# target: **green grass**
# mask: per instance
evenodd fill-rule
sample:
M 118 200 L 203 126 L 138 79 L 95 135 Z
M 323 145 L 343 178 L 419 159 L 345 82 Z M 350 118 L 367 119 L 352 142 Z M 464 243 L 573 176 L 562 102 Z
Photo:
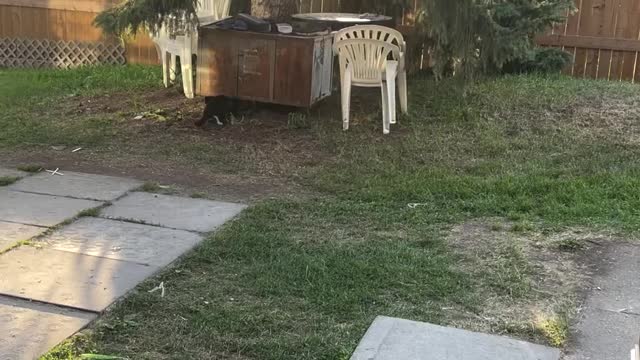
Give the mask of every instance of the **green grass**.
M 183 115 L 179 112 L 172 118 L 151 126 L 132 120 L 137 114 L 157 114 L 161 110 L 145 99 L 146 95 L 161 88 L 160 69 L 156 66 L 135 66 L 117 67 L 101 66 L 81 68 L 74 70 L 14 70 L 0 69 L 0 126 L 0 151 L 41 151 L 52 146 L 82 147 L 86 151 L 117 158 L 140 158 L 160 157 L 178 163 L 201 163 L 210 165 L 227 172 L 238 172 L 246 155 L 241 151 L 250 152 L 254 150 L 227 143 L 222 146 L 203 138 L 186 140 L 169 127 L 179 121 Z
M 18 177 L 6 176 L 0 176 L 0 186 L 7 186 L 12 184 L 16 182 L 16 181 L 20 179 Z
M 29 165 L 21 165 L 17 167 L 18 170 L 31 173 L 37 173 L 43 170 L 43 167 L 39 165 L 31 164 L 27 164 Z
M 571 79 L 557 76 L 515 76 L 482 80 L 467 89 L 465 97 L 452 83 L 415 79 L 411 88 L 411 113 L 402 117 L 390 136 L 383 137 L 377 104 L 367 92 L 354 99 L 354 124 L 349 132 L 341 132 L 339 109 L 333 101 L 306 116 L 289 116 L 276 142 L 237 143 L 189 133 L 166 132 L 164 125 L 152 124 L 133 134 L 128 124 L 113 114 L 93 113 L 66 118 L 44 111 L 47 105 L 76 92 L 77 85 L 95 94 L 144 89 L 159 83 L 148 68 L 99 68 L 91 81 L 82 80 L 92 69 L 67 72 L 1 72 L 0 77 L 35 79 L 18 86 L 22 94 L 7 102 L 9 115 L 0 115 L 0 126 L 9 130 L 0 134 L 0 151 L 32 150 L 53 144 L 91 144 L 93 149 L 124 162 L 186 164 L 199 171 L 253 174 L 282 176 L 308 192 L 259 202 L 176 265 L 147 282 L 103 318 L 89 334 L 69 342 L 49 355 L 46 359 L 67 359 L 87 351 L 139 359 L 229 358 L 246 359 L 347 359 L 370 322 L 379 314 L 479 329 L 560 345 L 565 339 L 567 323 L 561 312 L 547 314 L 543 322 L 524 314 L 516 319 L 499 308 L 513 308 L 522 303 L 570 302 L 571 294 L 546 295 L 537 288 L 544 273 L 530 260 L 528 250 L 506 235 L 525 237 L 542 229 L 547 233 L 576 226 L 634 232 L 639 230 L 640 151 L 637 102 L 640 93 L 636 85 Z M 447 237 L 452 226 L 487 217 L 489 231 L 501 236 L 480 258 L 463 247 L 453 248 Z M 303 142 L 314 155 L 313 161 L 298 162 L 299 145 Z M 486 325 L 482 315 L 488 307 L 498 309 L 496 322 Z M 164 298 L 146 291 L 162 281 L 168 289 Z M 553 251 L 578 248 L 569 242 L 551 245 Z M 42 102 L 23 101 L 28 96 Z
M 56 112 L 61 102 L 79 96 L 91 96 L 115 92 L 140 90 L 159 85 L 155 67 L 132 66 L 126 67 L 108 67 L 89 67 L 73 70 L 0 70 L 0 107 L 4 107 L 0 117 L 0 148 L 28 147 L 45 144 L 64 145 L 79 145 L 88 146 L 98 144 L 107 144 L 110 137 L 114 135 L 113 119 L 96 116 L 78 116 L 66 108 L 63 114 Z
M 78 218 L 85 217 L 98 217 L 102 208 L 102 206 L 98 207 L 97 207 L 86 209 L 80 212 L 77 216 Z
M 42 101 L 67 96 L 89 95 L 101 93 L 108 91 L 128 91 L 152 87 L 160 85 L 156 67 L 131 65 L 126 67 L 115 67 L 109 66 L 87 67 L 71 70 L 13 70 L 0 69 L 0 103 L 15 106 L 16 102 L 30 102 L 35 98 Z

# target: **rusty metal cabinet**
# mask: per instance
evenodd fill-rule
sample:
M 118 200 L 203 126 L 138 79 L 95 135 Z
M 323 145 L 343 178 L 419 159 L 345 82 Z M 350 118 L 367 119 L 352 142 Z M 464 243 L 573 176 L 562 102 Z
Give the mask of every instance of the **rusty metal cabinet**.
M 295 36 L 277 34 L 245 32 L 219 29 L 214 27 L 201 27 L 199 34 L 199 41 L 196 92 L 202 96 L 225 96 L 234 98 L 301 107 L 309 107 L 331 94 L 333 61 L 332 49 L 333 35 Z

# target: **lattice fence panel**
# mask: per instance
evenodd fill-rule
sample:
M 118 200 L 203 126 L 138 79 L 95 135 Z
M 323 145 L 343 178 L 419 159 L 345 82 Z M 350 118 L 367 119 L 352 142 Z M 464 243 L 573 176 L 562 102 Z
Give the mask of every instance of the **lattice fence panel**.
M 120 44 L 91 43 L 70 41 L 62 41 L 10 38 L 0 38 L 0 67 L 16 67 L 39 68 L 45 67 L 66 68 L 78 67 L 83 65 L 110 64 L 118 65 L 126 63 L 125 48 Z

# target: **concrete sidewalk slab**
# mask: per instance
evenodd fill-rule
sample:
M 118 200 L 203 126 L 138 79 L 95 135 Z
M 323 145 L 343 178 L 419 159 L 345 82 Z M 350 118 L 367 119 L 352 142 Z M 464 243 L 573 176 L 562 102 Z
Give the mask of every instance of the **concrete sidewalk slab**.
M 18 242 L 28 240 L 45 232 L 47 228 L 8 222 L 0 221 L 0 251 L 12 246 Z
M 95 218 L 83 218 L 54 232 L 44 239 L 52 249 L 133 262 L 161 267 L 167 266 L 179 256 L 191 249 L 201 241 L 202 237 L 198 234 L 191 232 L 105 219 Z
M 240 204 L 179 197 L 140 192 L 135 192 L 117 201 L 102 211 L 101 216 L 108 218 L 134 221 L 176 229 L 203 232 L 212 231 L 241 212 L 247 206 Z
M 0 220 L 25 224 L 51 227 L 75 216 L 82 211 L 88 209 L 100 206 L 103 203 L 97 201 L 74 199 L 54 196 L 33 194 L 0 189 Z
M 157 271 L 157 267 L 143 265 L 127 262 L 49 249 L 38 249 L 28 246 L 24 246 L 0 255 L 0 294 L 45 302 L 58 305 L 96 312 L 101 312 L 114 301 L 136 286 L 140 282 Z
M 29 175 L 29 173 L 21 171 L 18 170 L 0 166 L 0 177 L 22 178 L 28 175 Z
M 407 320 L 380 316 L 372 323 L 350 360 L 555 360 L 559 359 L 560 350 L 505 337 L 473 332 Z
M 573 327 L 574 336 L 570 339 L 565 360 L 628 360 L 630 351 L 637 342 L 640 335 L 640 245 L 632 244 L 613 244 L 599 257 L 604 260 L 604 265 L 593 280 L 593 289 L 588 296 L 580 314 L 577 324 Z
M 9 186 L 10 190 L 34 193 L 78 198 L 103 201 L 111 201 L 121 197 L 125 193 L 143 185 L 140 181 L 123 178 L 99 175 L 87 174 L 63 171 L 64 176 L 52 175 L 49 173 L 41 173 L 24 179 Z
M 48 350 L 83 328 L 96 318 L 95 314 L 87 313 L 55 306 L 8 298 L 0 296 L 0 332 L 1 336 L 0 347 L 0 360 L 32 360 L 37 358 Z

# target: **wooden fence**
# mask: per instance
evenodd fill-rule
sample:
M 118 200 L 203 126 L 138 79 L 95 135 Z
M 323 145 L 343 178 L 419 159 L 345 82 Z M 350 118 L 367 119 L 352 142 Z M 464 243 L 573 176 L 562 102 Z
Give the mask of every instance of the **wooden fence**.
M 573 55 L 573 63 L 566 72 L 577 77 L 616 80 L 640 81 L 640 72 L 638 58 L 640 50 L 640 0 L 577 0 L 576 4 L 578 11 L 572 14 L 567 14 L 567 20 L 553 29 L 549 35 L 538 37 L 538 43 L 544 46 L 561 47 Z
M 640 65 L 638 59 L 640 51 L 640 0 L 576 0 L 577 12 L 567 14 L 567 20 L 557 26 L 548 34 L 537 39 L 540 45 L 564 48 L 573 55 L 574 60 L 571 66 L 565 71 L 575 76 L 602 79 L 640 81 Z M 108 37 L 91 24 L 97 13 L 109 7 L 119 0 L 0 0 L 0 39 L 14 38 L 104 44 L 117 44 L 119 40 Z M 154 64 L 158 62 L 155 46 L 149 38 L 143 34 L 125 44 L 124 55 L 128 63 L 139 63 Z M 331 12 L 340 11 L 342 3 L 350 0 L 300 0 L 300 12 Z M 397 18 L 400 29 L 410 37 L 413 18 L 419 6 L 419 0 L 413 0 L 412 5 L 397 14 L 391 14 Z M 424 52 L 425 57 L 419 56 L 421 62 L 415 67 L 421 67 L 428 62 L 428 52 Z M 414 51 L 421 51 L 418 45 Z
M 556 26 L 547 34 L 536 39 L 537 43 L 542 46 L 563 48 L 572 55 L 572 63 L 564 72 L 577 77 L 623 81 L 640 82 L 640 0 L 575 0 L 575 10 L 566 13 L 566 20 Z M 420 0 L 412 0 L 410 5 L 399 14 L 393 14 L 398 22 L 398 28 L 411 39 L 415 16 L 420 7 Z M 416 57 L 420 63 L 414 64 L 414 68 L 422 68 L 430 65 L 429 53 L 428 49 L 423 49 L 416 43 L 413 50 L 423 53 Z
M 300 12 L 303 13 L 326 12 L 337 12 L 340 10 L 341 0 L 300 0 Z
M 19 45 L 23 47 L 21 53 L 33 55 L 34 51 L 39 51 L 43 53 L 40 58 L 59 51 L 58 50 L 68 48 L 67 54 L 55 54 L 60 61 L 71 60 L 78 52 L 87 51 L 87 44 L 98 44 L 101 48 L 107 48 L 116 56 L 118 51 L 112 49 L 117 49 L 121 45 L 118 39 L 106 36 L 92 24 L 96 14 L 111 6 L 119 0 L 0 0 L 0 48 L 0 57 L 4 56 L 2 50 L 16 56 L 16 50 L 8 48 Z M 158 64 L 158 59 L 155 46 L 148 36 L 142 34 L 124 44 L 123 55 L 127 63 Z M 300 0 L 300 6 L 301 12 L 334 12 L 339 10 L 340 0 Z M 50 50 L 55 44 L 55 51 Z M 13 59 L 18 62 L 22 59 Z M 46 45 L 47 49 L 42 48 Z
M 92 23 L 97 13 L 111 6 L 115 0 L 0 0 L 0 39 L 4 39 L 3 46 L 7 46 L 7 39 L 31 40 L 34 48 L 27 51 L 37 51 L 36 46 L 56 44 L 58 49 L 77 45 L 81 49 L 86 49 L 86 45 L 98 45 L 102 48 L 109 48 L 111 52 L 121 46 L 120 40 L 106 36 L 98 28 L 94 27 Z M 125 43 L 123 54 L 127 62 L 134 63 L 155 64 L 159 62 L 155 46 L 147 35 L 143 34 Z

